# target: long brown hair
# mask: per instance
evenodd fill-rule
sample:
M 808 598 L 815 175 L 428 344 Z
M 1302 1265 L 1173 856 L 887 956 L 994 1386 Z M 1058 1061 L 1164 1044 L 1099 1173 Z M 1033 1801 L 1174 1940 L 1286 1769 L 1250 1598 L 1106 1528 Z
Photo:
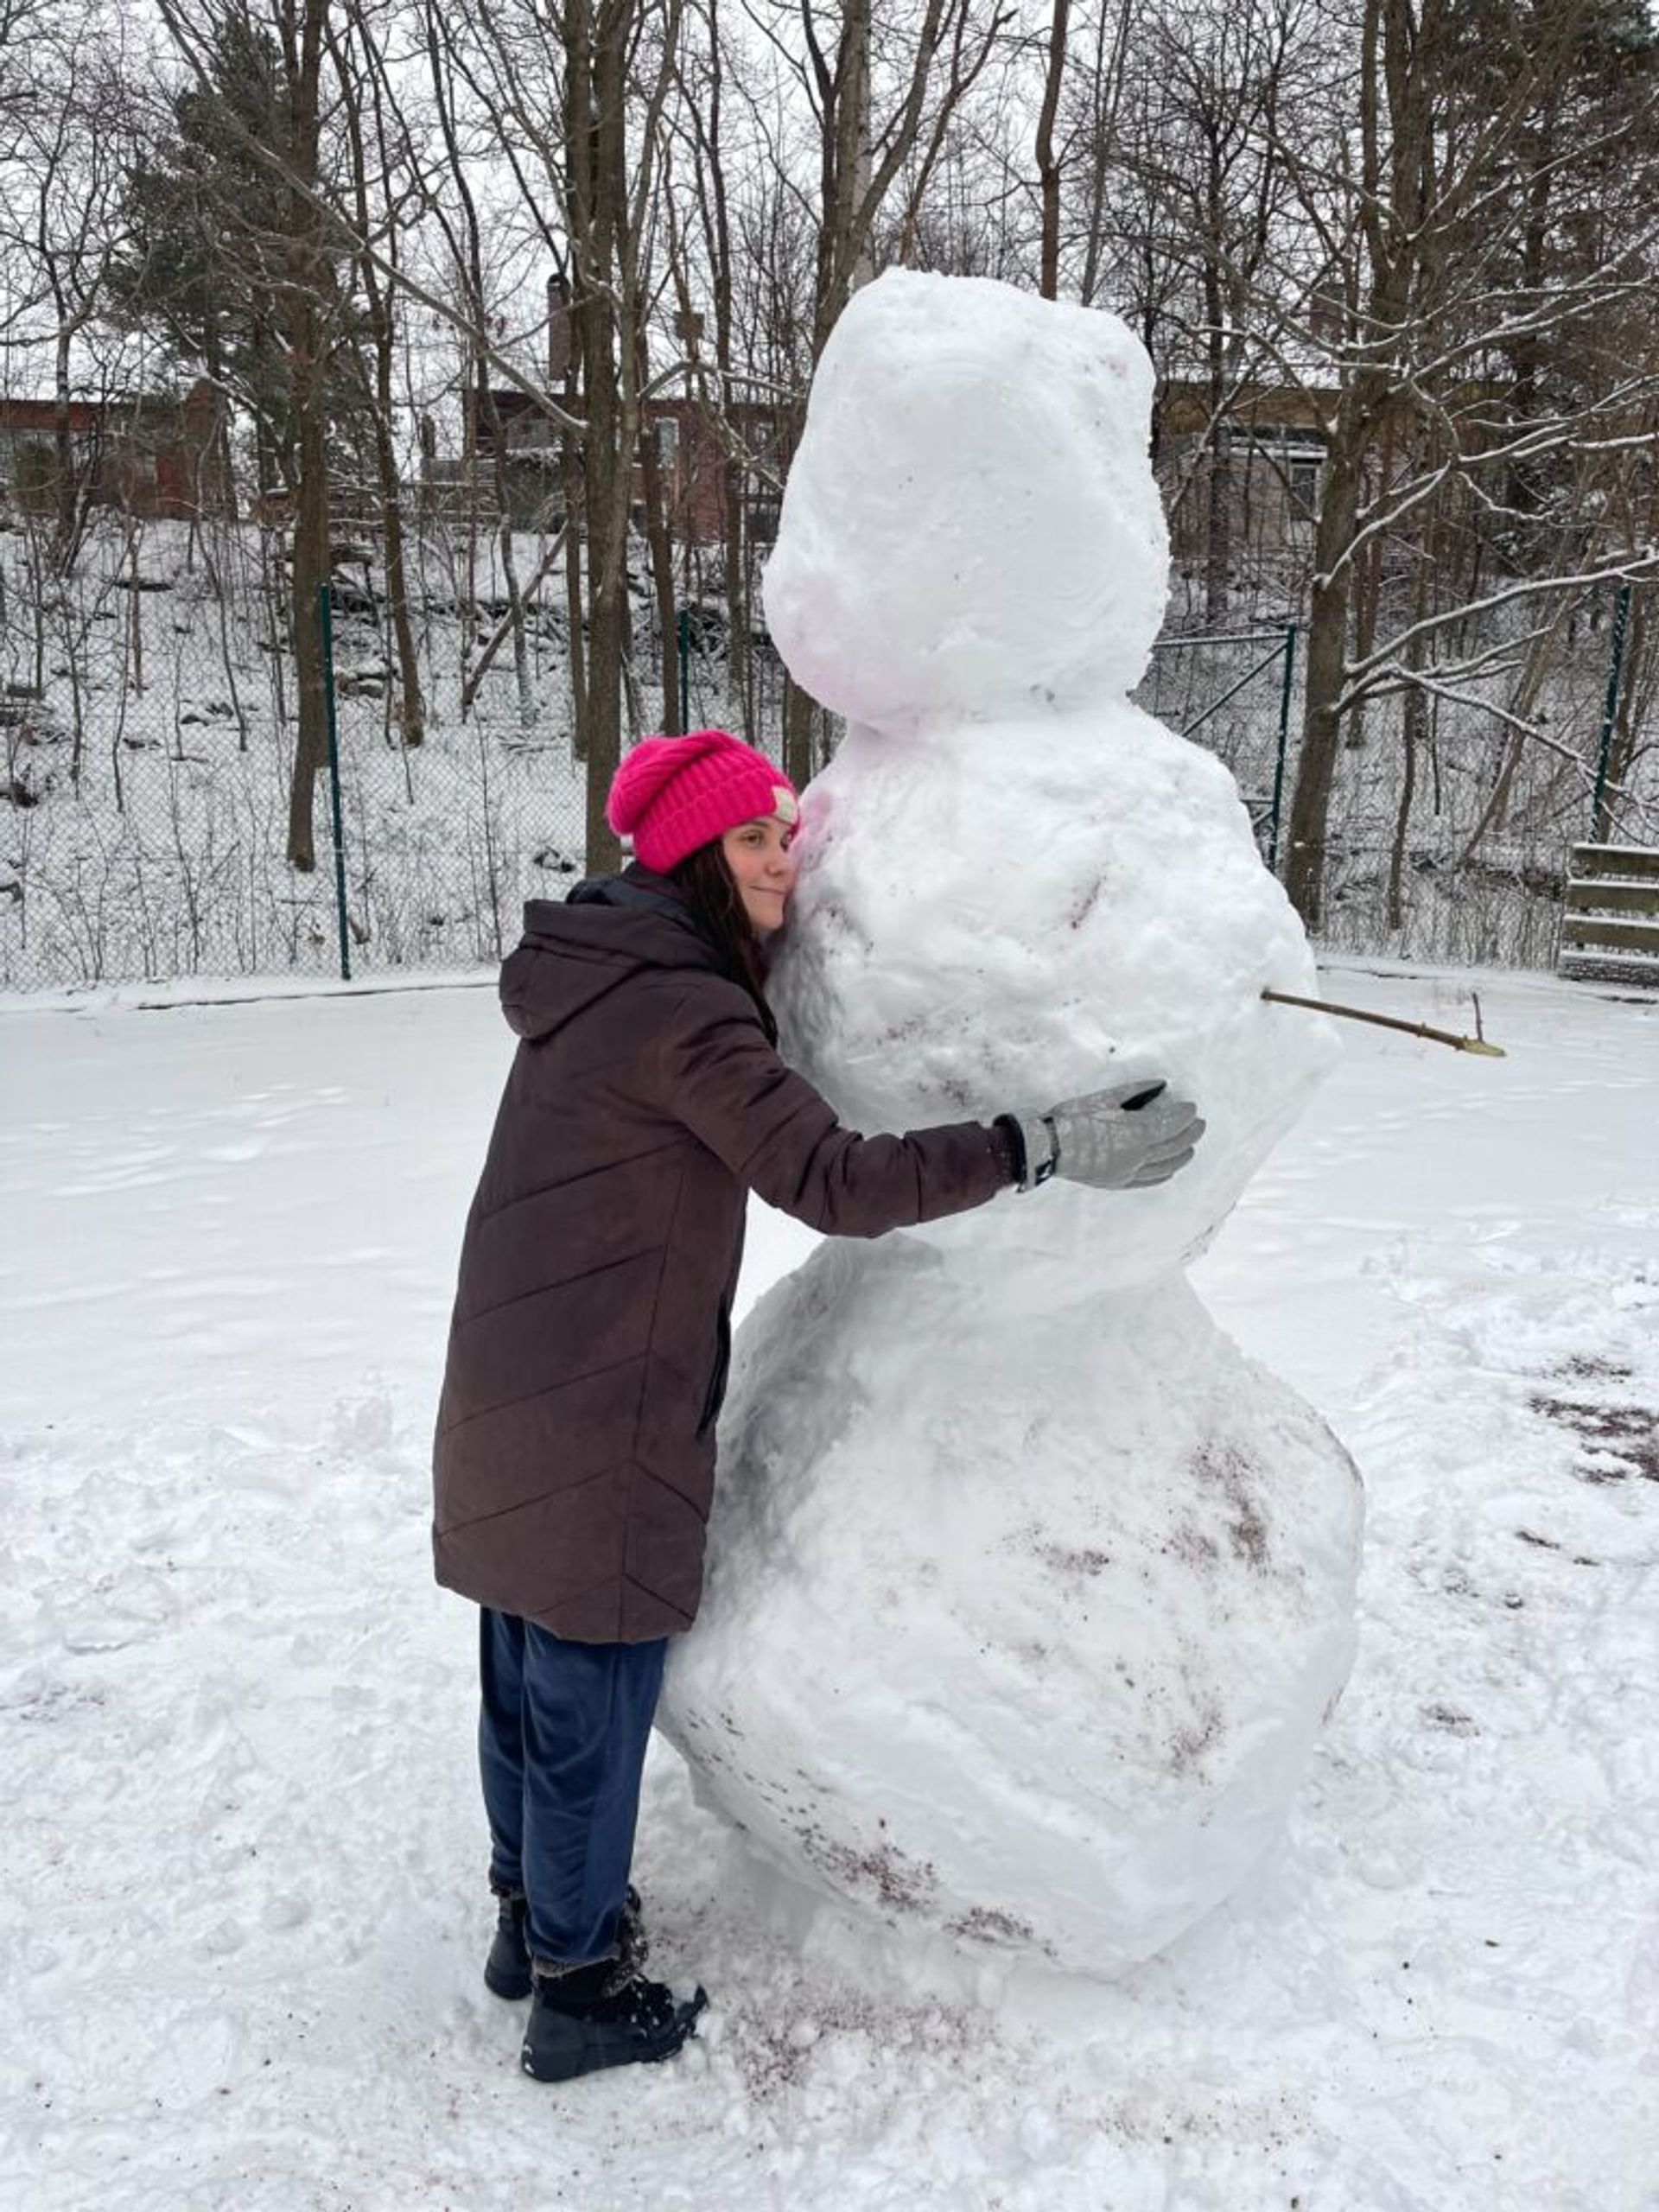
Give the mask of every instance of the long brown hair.
M 721 965 L 753 998 L 770 1040 L 777 1042 L 778 1028 L 766 995 L 766 961 L 761 939 L 752 925 L 719 840 L 701 846 L 669 871 L 670 879 L 685 893 L 698 922 L 721 957 Z

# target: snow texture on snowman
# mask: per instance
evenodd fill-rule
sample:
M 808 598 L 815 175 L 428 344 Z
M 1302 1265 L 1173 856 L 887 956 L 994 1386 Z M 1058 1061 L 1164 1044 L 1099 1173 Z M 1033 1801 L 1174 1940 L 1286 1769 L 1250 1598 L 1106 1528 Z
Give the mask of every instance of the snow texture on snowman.
M 788 1053 L 855 1127 L 884 1130 L 1035 1108 L 1146 1071 L 1198 1102 L 1209 1126 L 1193 1165 L 1162 1187 L 1113 1192 L 1059 1183 L 874 1243 L 829 1241 L 760 1304 L 738 1338 L 702 1618 L 673 1655 L 661 1719 L 711 1801 L 786 1875 L 894 1926 L 1102 1974 L 1158 1951 L 1229 1894 L 1273 1840 L 1351 1662 L 1362 1491 L 1351 1459 L 1314 1412 L 1218 1330 L 1184 1275 L 1329 1065 L 1335 1046 L 1323 1019 L 1262 1003 L 1263 985 L 1306 994 L 1314 971 L 1300 923 L 1261 861 L 1230 773 L 1128 702 L 1160 623 L 1167 542 L 1146 450 L 1153 372 L 1139 342 L 1110 315 L 1043 302 L 990 281 L 890 272 L 853 299 L 822 358 L 765 588 L 770 629 L 798 682 L 849 721 L 844 743 L 806 796 L 800 880 L 773 992 Z

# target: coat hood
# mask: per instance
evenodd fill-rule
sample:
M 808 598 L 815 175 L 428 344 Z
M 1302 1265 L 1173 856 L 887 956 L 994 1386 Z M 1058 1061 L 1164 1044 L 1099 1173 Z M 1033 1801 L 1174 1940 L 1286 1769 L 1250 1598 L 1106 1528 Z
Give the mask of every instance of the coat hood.
M 642 969 L 719 970 L 720 958 L 674 885 L 635 864 L 619 875 L 585 880 L 575 886 L 564 902 L 531 900 L 524 907 L 524 938 L 503 964 L 499 988 L 504 1014 L 517 1035 L 533 1041 L 547 1037 Z

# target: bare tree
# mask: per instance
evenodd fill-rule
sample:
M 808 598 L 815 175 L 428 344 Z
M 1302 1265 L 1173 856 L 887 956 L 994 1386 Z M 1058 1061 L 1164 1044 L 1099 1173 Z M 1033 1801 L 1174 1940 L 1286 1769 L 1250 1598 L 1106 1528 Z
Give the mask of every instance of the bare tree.
M 417 195 L 413 153 L 402 113 L 388 100 L 378 54 L 378 27 L 370 21 L 361 0 L 349 0 L 341 29 L 328 38 L 349 154 L 351 208 L 358 237 L 380 236 L 395 269 L 410 204 Z M 378 486 L 386 594 L 398 665 L 397 727 L 404 744 L 416 747 L 424 741 L 426 713 L 410 604 L 402 480 L 396 441 L 394 397 L 398 302 L 394 278 L 383 278 L 372 257 L 359 253 L 355 264 L 371 365 L 365 378 Z M 372 206 L 371 154 L 380 205 Z
M 1046 72 L 1036 136 L 1036 154 L 1041 203 L 1040 296 L 1052 300 L 1058 297 L 1062 163 L 1055 148 L 1054 132 L 1065 76 L 1071 0 L 1052 0 Z
M 481 331 L 492 317 L 479 211 L 461 147 L 454 99 L 454 62 L 447 18 L 428 0 L 423 10 L 423 31 L 442 140 L 459 221 L 452 221 L 441 207 L 436 218 L 445 230 L 469 326 Z M 486 442 L 492 464 L 497 523 L 495 549 L 508 599 L 507 630 L 512 640 L 521 727 L 533 727 L 536 709 L 531 672 L 524 598 L 518 577 L 514 544 L 514 514 L 510 478 L 508 432 L 495 396 L 487 359 L 480 353 L 468 384 L 469 439 Z M 463 685 L 463 705 L 470 699 L 476 685 Z
M 329 0 L 278 0 L 277 31 L 284 80 L 286 137 L 279 149 L 293 176 L 283 213 L 289 251 L 283 320 L 290 362 L 290 400 L 297 464 L 292 543 L 292 617 L 298 713 L 289 809 L 288 859 L 295 868 L 307 873 L 315 866 L 314 810 L 316 781 L 328 760 L 328 707 L 321 607 L 332 581 L 327 364 L 337 301 L 325 213 L 320 203 L 322 64 Z
M 1414 512 L 1441 506 L 1453 491 L 1480 506 L 1497 505 L 1517 453 L 1534 459 L 1617 436 L 1654 386 L 1652 353 L 1635 390 L 1604 382 L 1561 418 L 1505 437 L 1495 418 L 1488 369 L 1522 327 L 1556 346 L 1602 315 L 1620 315 L 1651 280 L 1653 232 L 1630 238 L 1601 265 L 1518 298 L 1510 255 L 1528 221 L 1529 195 L 1515 194 L 1512 155 L 1527 118 L 1548 108 L 1571 66 L 1594 0 L 1539 0 L 1510 42 L 1503 84 L 1472 103 L 1460 67 L 1463 17 L 1452 0 L 1363 0 L 1355 64 L 1359 118 L 1358 170 L 1338 196 L 1299 149 L 1303 205 L 1325 236 L 1328 275 L 1311 289 L 1310 302 L 1340 318 L 1344 335 L 1332 359 L 1336 387 L 1315 541 L 1301 747 L 1291 810 L 1287 888 L 1310 925 L 1320 921 L 1330 808 L 1344 721 L 1367 696 L 1406 684 L 1463 697 L 1529 645 L 1536 625 L 1495 631 L 1503 613 L 1544 607 L 1564 589 L 1653 566 L 1653 556 L 1588 524 L 1595 505 L 1580 506 L 1580 522 L 1554 529 L 1548 558 L 1468 596 L 1437 589 L 1434 607 L 1351 657 L 1354 582 L 1367 553 Z M 1474 641 L 1447 657 L 1422 653 L 1421 642 L 1471 633 Z M 1377 464 L 1390 440 L 1395 458 L 1382 479 Z
M 1116 304 L 1144 337 L 1160 375 L 1158 435 L 1173 413 L 1184 436 L 1178 461 L 1160 452 L 1171 512 L 1201 546 L 1203 618 L 1211 630 L 1226 626 L 1238 563 L 1237 536 L 1248 470 L 1238 463 L 1236 431 L 1272 367 L 1300 242 L 1287 218 L 1287 180 L 1276 125 L 1312 75 L 1306 0 L 1240 0 L 1224 10 L 1158 7 L 1140 11 L 1130 31 L 1121 16 L 1103 9 L 1094 28 L 1097 58 L 1112 71 L 1109 88 L 1087 82 L 1070 95 L 1072 200 L 1078 211 L 1073 258 L 1083 296 Z M 1196 530 L 1187 518 L 1203 504 Z
M 5 28 L 20 35 L 29 20 L 30 68 L 8 79 L 0 106 L 5 137 L 0 150 L 5 188 L 0 194 L 0 251 L 13 276 L 3 317 L 7 343 L 48 361 L 54 404 L 53 565 L 60 575 L 73 568 L 96 483 L 97 436 L 79 448 L 72 426 L 77 358 L 84 358 L 105 308 L 105 286 L 119 238 L 118 196 L 130 122 L 118 45 L 86 34 L 84 26 L 41 10 Z
M 238 214 L 270 285 L 270 311 L 282 363 L 283 436 L 278 447 L 291 486 L 290 620 L 296 674 L 296 733 L 289 795 L 287 848 L 289 864 L 304 874 L 315 868 L 315 787 L 328 757 L 328 709 L 322 628 L 322 596 L 331 585 L 329 439 L 334 363 L 352 306 L 349 284 L 340 283 L 353 236 L 334 191 L 333 143 L 325 160 L 325 57 L 330 29 L 330 0 L 160 0 L 162 15 L 179 59 L 211 99 L 217 61 L 232 49 L 270 73 L 269 93 L 226 121 L 231 139 L 271 181 L 255 204 L 245 194 Z
M 918 20 L 913 10 L 877 9 L 874 0 L 846 0 L 836 10 L 804 0 L 799 10 L 802 51 L 785 44 L 781 9 L 761 20 L 809 104 L 815 128 L 817 185 L 810 366 L 815 364 L 854 289 L 874 273 L 880 227 L 888 197 L 919 147 L 936 155 L 950 118 L 980 76 L 1012 14 L 993 0 L 926 0 Z M 792 683 L 785 690 L 785 766 L 798 783 L 808 780 L 815 766 L 817 708 Z M 794 407 L 784 442 L 793 451 L 804 402 Z M 932 161 L 925 158 L 912 198 L 925 191 Z M 914 232 L 913 221 L 900 221 L 899 236 Z
M 452 35 L 451 50 L 479 102 L 504 125 L 499 141 L 516 182 L 521 214 L 565 278 L 569 329 L 582 416 L 571 423 L 563 410 L 550 410 L 551 419 L 567 423 L 579 452 L 586 633 L 578 744 L 587 759 L 588 865 L 612 863 L 619 850 L 605 817 L 604 801 L 620 751 L 627 645 L 626 565 L 632 474 L 642 418 L 641 366 L 652 294 L 652 245 L 662 116 L 674 86 L 684 0 L 573 0 L 553 18 L 526 0 L 486 0 L 464 39 Z

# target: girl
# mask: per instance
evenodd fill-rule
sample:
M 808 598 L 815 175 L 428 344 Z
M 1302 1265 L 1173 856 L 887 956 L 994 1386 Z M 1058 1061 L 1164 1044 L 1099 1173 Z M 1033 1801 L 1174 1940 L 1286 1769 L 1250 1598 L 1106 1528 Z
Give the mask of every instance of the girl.
M 500 997 L 519 1043 L 466 1229 L 435 1451 L 436 1577 L 480 1605 L 480 1762 L 499 1922 L 484 1974 L 498 1995 L 532 1998 L 521 2063 L 542 2081 L 673 2054 L 691 2032 L 704 1993 L 682 2002 L 641 1971 L 646 1948 L 629 1878 L 642 1769 L 669 1639 L 696 1618 L 748 1191 L 824 1233 L 868 1236 L 960 1211 L 1058 1175 L 1116 1188 L 1163 1180 L 1188 1160 L 1203 1127 L 1192 1107 L 1144 1080 L 1034 1115 L 865 1139 L 842 1128 L 828 1103 L 781 1061 L 765 988 L 765 945 L 782 925 L 793 881 L 797 793 L 762 754 L 727 733 L 709 731 L 638 744 L 614 778 L 607 817 L 636 856 L 620 875 L 580 884 L 564 905 L 531 901 L 524 940 L 503 966 Z

